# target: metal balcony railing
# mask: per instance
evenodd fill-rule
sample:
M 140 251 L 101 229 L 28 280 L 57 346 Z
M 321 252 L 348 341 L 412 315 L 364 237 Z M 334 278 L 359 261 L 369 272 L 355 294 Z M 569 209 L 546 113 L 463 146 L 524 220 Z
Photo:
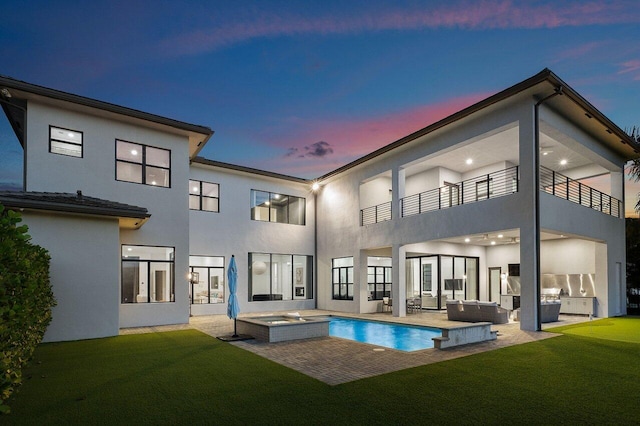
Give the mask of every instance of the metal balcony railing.
M 540 190 L 564 199 L 618 218 L 621 217 L 622 209 L 622 202 L 617 199 L 552 170 L 542 166 L 540 168 Z
M 400 204 L 401 212 L 401 217 L 409 216 L 471 203 L 503 196 L 518 192 L 519 181 L 518 176 L 519 170 L 518 166 L 509 168 L 456 183 L 448 184 L 442 187 L 409 196 L 402 199 Z
M 360 222 L 361 226 L 373 224 L 385 221 L 391 220 L 392 216 L 392 205 L 390 201 L 374 206 L 373 206 L 360 210 Z

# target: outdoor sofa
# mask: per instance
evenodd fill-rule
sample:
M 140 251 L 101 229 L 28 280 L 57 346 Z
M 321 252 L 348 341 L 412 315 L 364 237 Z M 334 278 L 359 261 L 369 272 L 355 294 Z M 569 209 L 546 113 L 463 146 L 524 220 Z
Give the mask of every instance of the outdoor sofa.
M 540 319 L 541 323 L 555 322 L 558 321 L 561 305 L 561 300 L 553 300 L 551 301 L 541 301 L 540 312 Z
M 490 322 L 496 324 L 504 324 L 509 322 L 509 311 L 498 306 L 496 302 L 485 302 L 474 300 L 463 301 L 459 300 L 447 300 L 446 302 L 448 319 L 452 321 L 477 322 Z

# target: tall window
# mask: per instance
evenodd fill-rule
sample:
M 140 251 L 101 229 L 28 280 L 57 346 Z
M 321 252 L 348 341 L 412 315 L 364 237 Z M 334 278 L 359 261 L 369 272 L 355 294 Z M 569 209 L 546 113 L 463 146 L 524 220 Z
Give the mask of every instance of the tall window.
M 292 224 L 305 225 L 305 212 L 306 202 L 305 198 L 256 190 L 251 190 L 251 216 L 253 220 Z
M 381 300 L 385 297 L 391 297 L 392 273 L 391 258 L 383 257 L 368 257 L 368 288 L 370 300 Z
M 224 257 L 216 256 L 189 256 L 190 272 L 190 299 L 192 304 L 213 304 L 225 302 L 225 280 Z
M 171 151 L 169 150 L 120 140 L 116 140 L 116 180 L 143 184 L 155 186 L 169 187 L 170 183 Z
M 313 275 L 312 256 L 290 255 L 259 253 L 249 253 L 249 301 L 293 300 L 302 299 L 313 299 Z
M 136 246 L 132 245 L 122 245 L 122 252 L 121 303 L 140 303 L 175 302 L 174 279 L 174 248 L 170 247 Z
M 219 184 L 193 180 L 189 180 L 189 208 L 193 210 L 198 210 L 214 212 L 219 212 Z
M 354 281 L 353 276 L 354 272 L 353 265 L 353 257 L 346 257 L 344 258 L 337 258 L 332 260 L 332 283 L 333 287 L 332 298 L 338 300 L 353 300 L 354 295 L 353 293 Z
M 59 127 L 49 126 L 50 131 L 49 146 L 49 151 L 52 153 L 75 157 L 83 157 L 83 132 L 63 128 Z

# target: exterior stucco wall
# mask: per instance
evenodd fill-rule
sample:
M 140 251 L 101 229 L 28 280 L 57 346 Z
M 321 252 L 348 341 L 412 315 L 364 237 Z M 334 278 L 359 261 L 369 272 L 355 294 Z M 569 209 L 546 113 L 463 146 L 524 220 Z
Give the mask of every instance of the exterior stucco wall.
M 276 179 L 193 163 L 190 171 L 191 179 L 220 184 L 220 196 L 219 213 L 189 210 L 190 254 L 206 256 L 225 256 L 225 271 L 232 254 L 235 254 L 238 270 L 238 294 L 241 312 L 252 312 L 311 309 L 315 307 L 316 290 L 313 299 L 259 302 L 249 301 L 248 284 L 249 265 L 248 260 L 249 253 L 265 253 L 315 256 L 315 235 L 314 196 L 308 185 L 280 179 Z M 306 198 L 306 218 L 305 225 L 298 225 L 251 220 L 251 189 Z M 222 304 L 195 304 L 191 306 L 191 314 L 197 315 L 226 313 L 226 303 Z
M 33 102 L 29 102 L 27 127 L 28 143 L 25 149 L 26 167 L 26 190 L 31 191 L 64 192 L 74 193 L 80 189 L 85 195 L 147 208 L 152 217 L 139 230 L 123 230 L 120 235 L 120 244 L 127 244 L 175 247 L 175 302 L 146 304 L 121 304 L 120 309 L 120 327 L 183 323 L 188 322 L 188 285 L 187 281 L 189 236 L 188 227 L 189 216 L 188 203 L 188 142 L 187 137 L 150 128 Z M 166 188 L 119 181 L 115 179 L 115 139 L 171 150 L 170 188 Z M 83 159 L 49 153 L 49 125 L 57 126 L 83 132 Z
M 378 304 L 374 301 L 369 302 L 362 295 L 366 287 L 366 268 L 361 272 L 362 266 L 366 266 L 366 254 L 368 250 L 384 247 L 391 248 L 395 245 L 409 251 L 408 245 L 467 234 L 517 228 L 524 219 L 520 207 L 521 193 L 444 210 L 433 211 L 425 214 L 401 218 L 397 193 L 410 195 L 422 189 L 429 176 L 431 184 L 450 179 L 439 170 L 436 178 L 431 171 L 408 177 L 405 187 L 404 176 L 400 173 L 402 181 L 394 184 L 393 220 L 361 227 L 359 223 L 359 183 L 390 170 L 401 171 L 407 165 L 419 159 L 437 155 L 441 151 L 505 126 L 511 126 L 518 121 L 519 111 L 506 104 L 487 108 L 481 113 L 450 126 L 446 130 L 438 130 L 413 142 L 354 168 L 326 182 L 318 195 L 318 307 L 323 309 L 342 310 L 352 312 L 373 312 Z M 352 301 L 333 300 L 331 292 L 331 259 L 348 256 L 354 256 L 354 277 L 357 297 Z M 481 295 L 486 279 L 483 273 L 484 264 L 482 259 L 480 263 Z M 460 173 L 457 178 L 450 178 L 456 182 L 460 180 Z M 426 178 L 420 183 L 421 175 Z
M 535 237 L 533 222 L 535 214 L 534 155 L 534 97 L 523 96 L 516 100 L 492 107 L 482 112 L 353 168 L 325 183 L 318 197 L 318 304 L 320 308 L 360 312 L 372 312 L 378 308 L 378 303 L 366 300 L 366 254 L 372 250 L 384 248 L 399 256 L 424 242 L 470 234 L 487 233 L 511 229 L 520 230 L 520 244 L 505 249 L 516 262 L 504 262 L 491 257 L 489 248 L 480 256 L 480 298 L 488 298 L 487 267 L 521 262 L 521 269 L 524 307 L 522 325 L 524 329 L 534 329 L 536 321 L 535 300 Z M 424 190 L 427 181 L 442 180 L 442 168 L 412 175 L 404 181 L 404 167 L 423 158 L 432 158 L 456 145 L 514 123 L 518 126 L 520 178 L 518 193 L 498 198 L 403 218 L 399 217 L 399 198 Z M 616 263 L 624 264 L 624 221 L 542 193 L 540 204 L 541 216 L 540 229 L 603 242 L 590 247 L 589 262 L 599 278 L 599 316 L 620 314 L 620 303 L 611 308 L 609 299 L 618 300 L 625 281 L 616 270 Z M 394 175 L 393 220 L 363 227 L 359 226 L 358 184 L 390 169 Z M 575 139 L 570 147 L 581 151 L 586 157 L 616 173 L 620 158 L 592 136 L 557 114 L 542 107 L 544 119 L 555 128 Z M 331 258 L 354 256 L 355 297 L 353 301 L 331 300 Z M 459 180 L 513 166 L 511 162 L 501 162 L 461 175 Z M 394 286 L 398 281 L 404 289 L 400 271 L 394 271 Z M 432 253 L 455 254 L 456 250 L 438 248 L 446 251 Z M 550 264 L 548 258 L 542 258 L 541 269 Z M 597 256 L 598 252 L 604 254 L 606 262 Z M 575 145 L 584 142 L 583 148 Z
M 53 309 L 53 317 L 44 337 L 45 342 L 85 339 L 118 335 L 119 325 L 119 267 L 120 261 L 118 220 L 54 214 L 54 213 L 29 211 L 23 213 L 24 222 L 28 225 L 32 241 L 48 250 L 51 257 L 50 268 L 50 278 L 57 305 Z

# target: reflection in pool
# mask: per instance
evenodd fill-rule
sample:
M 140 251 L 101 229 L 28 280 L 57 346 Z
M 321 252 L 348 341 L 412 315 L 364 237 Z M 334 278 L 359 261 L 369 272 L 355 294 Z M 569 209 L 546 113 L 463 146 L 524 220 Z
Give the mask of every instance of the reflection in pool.
M 441 329 L 407 325 L 355 319 L 339 317 L 330 317 L 329 332 L 330 336 L 337 337 L 409 352 L 419 350 L 426 349 L 434 347 L 433 337 L 443 336 Z

